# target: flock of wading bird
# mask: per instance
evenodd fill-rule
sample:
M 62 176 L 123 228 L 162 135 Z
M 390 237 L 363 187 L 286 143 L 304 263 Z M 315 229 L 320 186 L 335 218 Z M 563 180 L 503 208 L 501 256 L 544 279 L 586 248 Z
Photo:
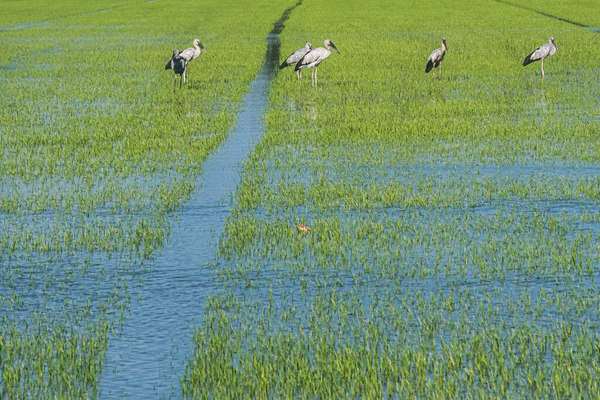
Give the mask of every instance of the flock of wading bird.
M 295 66 L 294 70 L 297 72 L 298 81 L 302 79 L 301 68 L 310 68 L 312 71 L 312 86 L 317 87 L 317 74 L 320 63 L 329 57 L 334 49 L 339 54 L 340 52 L 331 40 L 327 39 L 324 42 L 324 47 L 313 48 L 311 43 L 307 42 L 304 47 L 297 50 L 290 55 L 279 67 L 279 70 L 289 66 Z M 199 40 L 195 39 L 193 42 L 194 47 L 188 48 L 181 52 L 177 48 L 173 50 L 173 54 L 171 59 L 166 65 L 165 70 L 173 70 L 175 74 L 175 78 L 173 90 L 176 90 L 177 75 L 180 75 L 180 89 L 183 81 L 188 83 L 187 64 L 198 57 L 202 52 L 206 53 L 205 49 Z M 522 65 L 525 66 L 536 61 L 541 61 L 541 69 L 542 79 L 545 79 L 544 63 L 544 59 L 555 54 L 558 49 L 553 37 L 550 37 L 548 42 L 540 46 L 525 58 Z M 447 49 L 446 38 L 442 36 L 441 43 L 441 47 L 434 50 L 428 57 L 425 72 L 428 73 L 433 69 L 439 67 L 439 79 L 442 79 L 442 65 Z

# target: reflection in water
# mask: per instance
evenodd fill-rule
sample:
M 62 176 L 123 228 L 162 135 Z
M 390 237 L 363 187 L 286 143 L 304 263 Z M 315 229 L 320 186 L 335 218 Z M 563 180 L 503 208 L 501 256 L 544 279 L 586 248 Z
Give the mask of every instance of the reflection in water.
M 318 115 L 318 108 L 316 104 L 312 104 L 310 107 L 310 111 L 311 117 L 313 121 L 317 119 Z

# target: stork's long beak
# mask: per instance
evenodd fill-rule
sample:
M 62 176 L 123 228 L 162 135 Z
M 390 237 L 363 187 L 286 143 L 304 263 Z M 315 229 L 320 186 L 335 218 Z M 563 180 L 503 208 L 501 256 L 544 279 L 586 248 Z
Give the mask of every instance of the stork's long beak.
M 330 46 L 339 54 L 341 53 L 339 51 L 333 42 L 330 42 Z
M 201 42 L 199 42 L 199 46 L 202 52 L 204 52 L 206 54 L 207 52 L 205 48 L 204 47 Z

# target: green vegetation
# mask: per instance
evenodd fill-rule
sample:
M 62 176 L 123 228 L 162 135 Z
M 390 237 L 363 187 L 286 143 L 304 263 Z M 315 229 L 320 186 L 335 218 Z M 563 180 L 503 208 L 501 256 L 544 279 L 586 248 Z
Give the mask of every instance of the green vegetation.
M 21 29 L 25 27 L 24 25 L 33 24 L 59 18 L 97 12 L 103 10 L 109 10 L 128 6 L 134 4 L 139 4 L 148 0 L 117 0 L 67 1 L 49 2 L 42 0 L 7 0 L 2 3 L 2 13 L 0 16 L 0 31 L 15 28 Z
M 534 398 L 597 397 L 600 368 L 600 293 L 596 284 L 600 275 L 600 110 L 597 33 L 501 2 L 454 0 L 415 3 L 384 0 L 361 2 L 306 0 L 293 11 L 282 34 L 281 57 L 311 41 L 315 47 L 330 38 L 341 51 L 321 64 L 318 89 L 283 69 L 271 85 L 265 135 L 246 164 L 214 266 L 215 293 L 207 301 L 203 324 L 195 331 L 192 353 L 181 380 L 184 395 L 192 397 L 248 397 L 359 398 L 403 397 Z M 119 334 L 137 290 L 152 267 L 152 258 L 168 241 L 171 223 L 194 189 L 207 155 L 221 144 L 233 126 L 240 101 L 264 59 L 266 33 L 294 1 L 241 1 L 137 0 L 46 2 L 17 0 L 0 3 L 0 183 L 0 398 L 96 398 L 109 337 Z M 517 4 L 597 27 L 600 20 L 593 1 L 513 1 Z M 189 85 L 173 94 L 172 73 L 162 70 L 174 47 L 189 47 L 198 37 L 209 51 L 189 65 Z M 553 35 L 560 49 L 546 64 L 547 79 L 542 82 L 538 64 L 522 68 L 522 58 Z M 443 81 L 424 74 L 426 59 L 444 35 L 448 41 Z M 311 228 L 299 233 L 297 223 Z
M 507 3 L 535 10 L 582 24 L 586 24 L 590 26 L 600 27 L 600 14 L 597 2 L 593 0 L 572 0 L 564 2 L 557 0 L 544 1 L 540 0 L 506 0 Z
M 488 1 L 398 2 L 322 2 L 307 0 L 294 11 L 282 35 L 282 56 L 308 41 L 318 46 L 326 38 L 333 40 L 341 52 L 325 61 L 319 69 L 319 88 L 311 89 L 309 80 L 298 81 L 287 70 L 279 74 L 272 87 L 266 134 L 245 166 L 233 213 L 228 220 L 214 277 L 222 292 L 208 300 L 205 317 L 194 338 L 195 348 L 182 379 L 183 392 L 194 397 L 417 398 L 556 398 L 597 396 L 600 346 L 599 328 L 600 202 L 600 112 L 598 56 L 591 51 L 599 39 L 596 33 L 518 8 Z M 523 69 L 522 58 L 553 35 L 560 49 L 546 64 L 546 80 L 542 82 L 538 64 Z M 423 73 L 427 57 L 444 35 L 449 43 L 442 82 Z M 310 226 L 311 233 L 299 235 L 295 224 Z
M 0 7 L 0 27 L 11 27 L 23 23 L 54 19 L 47 23 L 0 32 L 0 80 L 3 93 L 0 110 L 0 398 L 84 398 L 95 397 L 109 337 L 117 333 L 127 314 L 131 298 L 151 263 L 147 263 L 167 239 L 172 218 L 193 191 L 205 157 L 222 142 L 234 124 L 238 104 L 258 70 L 264 57 L 264 39 L 289 2 L 242 1 L 224 2 L 160 0 L 155 2 L 127 1 L 98 2 L 68 1 L 40 7 L 41 2 L 1 2 Z M 189 87 L 172 94 L 172 74 L 163 70 L 175 45 L 183 51 L 197 36 L 209 52 L 189 65 Z M 103 13 L 86 12 L 109 8 Z

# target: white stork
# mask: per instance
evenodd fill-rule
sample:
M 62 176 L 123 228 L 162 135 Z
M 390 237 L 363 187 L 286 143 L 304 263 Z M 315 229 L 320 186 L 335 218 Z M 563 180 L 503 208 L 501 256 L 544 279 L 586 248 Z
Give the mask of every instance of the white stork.
M 319 64 L 324 60 L 329 57 L 332 52 L 332 49 L 336 51 L 339 55 L 340 52 L 333 43 L 328 39 L 324 41 L 325 47 L 320 47 L 313 49 L 306 53 L 302 59 L 297 63 L 295 67 L 295 71 L 298 71 L 302 68 L 312 68 L 312 85 L 313 87 L 317 86 L 317 72 Z
M 557 46 L 556 45 L 553 37 L 550 37 L 548 42 L 540 46 L 534 51 L 531 54 L 527 56 L 523 62 L 523 67 L 535 61 L 541 60 L 541 66 L 542 78 L 545 79 L 544 63 L 544 59 L 555 54 L 557 50 Z
M 279 67 L 279 70 L 289 66 L 296 65 L 312 48 L 312 44 L 308 41 L 303 48 L 297 50 L 288 57 Z M 299 69 L 297 72 L 298 80 L 302 79 L 301 71 Z
M 182 58 L 186 60 L 186 64 L 195 59 L 203 52 L 206 53 L 206 50 L 198 39 L 194 39 L 193 43 L 194 47 L 187 48 L 178 55 Z M 184 80 L 186 84 L 188 80 L 187 66 L 184 72 Z
M 432 52 L 428 58 L 426 67 L 425 72 L 428 73 L 434 68 L 437 68 L 439 65 L 439 79 L 442 79 L 442 69 L 441 64 L 444 59 L 446 50 L 447 52 L 446 38 L 442 37 L 441 47 L 436 49 Z

